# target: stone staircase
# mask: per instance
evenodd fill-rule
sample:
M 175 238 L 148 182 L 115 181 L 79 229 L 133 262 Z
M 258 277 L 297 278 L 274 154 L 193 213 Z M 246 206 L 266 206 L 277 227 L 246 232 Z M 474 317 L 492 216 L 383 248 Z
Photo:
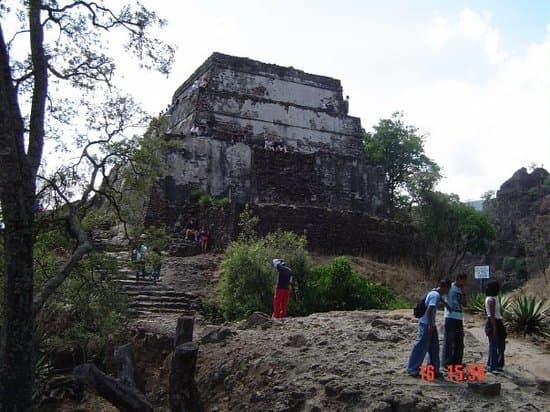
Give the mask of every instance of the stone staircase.
M 105 254 L 115 259 L 119 269 L 115 281 L 119 286 L 121 292 L 128 297 L 128 312 L 130 316 L 137 317 L 146 317 L 154 313 L 184 313 L 195 312 L 201 309 L 201 297 L 196 294 L 173 287 L 166 279 L 165 271 L 161 270 L 161 276 L 158 282 L 145 278 L 136 279 L 135 272 L 131 267 L 130 260 L 130 255 L 128 250 L 115 251 L 111 250 L 104 250 Z

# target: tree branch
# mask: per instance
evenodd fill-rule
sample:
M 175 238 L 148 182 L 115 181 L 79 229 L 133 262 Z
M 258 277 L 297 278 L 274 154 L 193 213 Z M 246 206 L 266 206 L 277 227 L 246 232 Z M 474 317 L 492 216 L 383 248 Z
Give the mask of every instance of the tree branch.
M 31 58 L 33 66 L 34 78 L 34 83 L 31 106 L 31 111 L 28 148 L 28 156 L 31 168 L 31 172 L 33 177 L 33 183 L 41 162 L 44 140 L 44 135 L 45 111 L 48 81 L 47 76 L 47 60 L 43 44 L 44 40 L 43 28 L 40 19 L 40 10 L 42 5 L 40 0 L 30 0 L 29 13 L 29 18 L 31 50 Z
M 72 254 L 69 260 L 57 275 L 47 281 L 43 286 L 40 292 L 33 298 L 33 311 L 36 315 L 41 309 L 46 301 L 70 274 L 75 267 L 87 253 L 94 249 L 86 233 L 82 228 L 73 206 L 70 206 L 70 211 L 67 219 L 69 226 L 69 231 L 74 238 L 75 236 L 78 245 Z

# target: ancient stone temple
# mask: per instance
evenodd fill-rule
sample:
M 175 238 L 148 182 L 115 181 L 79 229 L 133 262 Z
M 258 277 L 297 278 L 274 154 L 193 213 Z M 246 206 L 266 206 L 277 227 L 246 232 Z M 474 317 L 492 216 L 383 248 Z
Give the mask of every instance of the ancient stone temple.
M 372 218 L 385 216 L 387 208 L 384 183 L 384 171 L 380 166 L 367 164 L 362 150 L 362 131 L 360 119 L 348 115 L 348 102 L 344 100 L 340 80 L 307 73 L 299 70 L 232 56 L 214 53 L 177 89 L 166 113 L 166 136 L 178 143 L 179 148 L 166 154 L 166 174 L 155 187 L 147 213 L 149 221 L 159 220 L 170 223 L 187 219 L 185 211 L 193 192 L 201 191 L 215 198 L 227 198 L 232 205 L 252 204 L 260 217 L 263 232 L 281 228 L 300 232 L 307 231 L 311 244 L 315 245 L 316 232 L 318 241 L 325 244 L 343 243 L 343 238 L 367 225 L 371 232 L 379 230 L 380 221 Z M 359 240 L 356 245 L 362 250 L 367 246 Z M 227 211 L 224 224 L 233 219 Z

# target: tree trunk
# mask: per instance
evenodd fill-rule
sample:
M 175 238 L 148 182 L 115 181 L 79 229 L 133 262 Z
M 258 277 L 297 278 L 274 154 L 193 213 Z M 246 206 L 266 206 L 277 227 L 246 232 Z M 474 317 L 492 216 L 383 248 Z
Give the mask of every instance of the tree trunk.
M 202 412 L 202 407 L 198 391 L 194 378 L 198 348 L 196 343 L 189 342 L 178 346 L 175 350 L 173 355 L 169 379 L 169 387 L 170 407 L 172 412 Z
M 45 100 L 47 89 L 46 61 L 42 45 L 43 29 L 40 20 L 41 0 L 30 0 L 29 5 L 29 21 L 34 83 L 31 110 L 30 129 L 28 139 L 28 153 L 25 153 L 25 139 L 23 122 L 12 77 L 8 50 L 0 26 L 0 198 L 4 223 L 4 266 L 3 326 L 0 341 L 0 411 L 19 412 L 32 410 L 33 344 L 34 314 L 32 306 L 33 296 L 33 229 L 36 173 L 41 159 L 44 131 L 43 127 Z

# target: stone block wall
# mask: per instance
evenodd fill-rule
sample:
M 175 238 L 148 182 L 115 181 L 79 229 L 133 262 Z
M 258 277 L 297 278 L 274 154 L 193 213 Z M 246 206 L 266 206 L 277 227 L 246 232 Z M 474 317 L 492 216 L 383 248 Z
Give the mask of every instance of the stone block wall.
M 228 197 L 237 202 L 261 203 L 310 204 L 345 210 L 355 210 L 383 216 L 387 209 L 383 172 L 379 167 L 366 164 L 362 146 L 360 120 L 345 114 L 341 85 L 339 80 L 251 60 L 214 53 L 174 94 L 166 134 L 181 144 L 179 149 L 166 155 L 167 173 L 182 187 L 195 187 L 217 197 Z M 208 136 L 192 136 L 189 131 L 194 124 L 208 130 Z M 205 78 L 209 86 L 202 88 L 195 86 Z M 321 106 L 330 99 L 332 108 Z

